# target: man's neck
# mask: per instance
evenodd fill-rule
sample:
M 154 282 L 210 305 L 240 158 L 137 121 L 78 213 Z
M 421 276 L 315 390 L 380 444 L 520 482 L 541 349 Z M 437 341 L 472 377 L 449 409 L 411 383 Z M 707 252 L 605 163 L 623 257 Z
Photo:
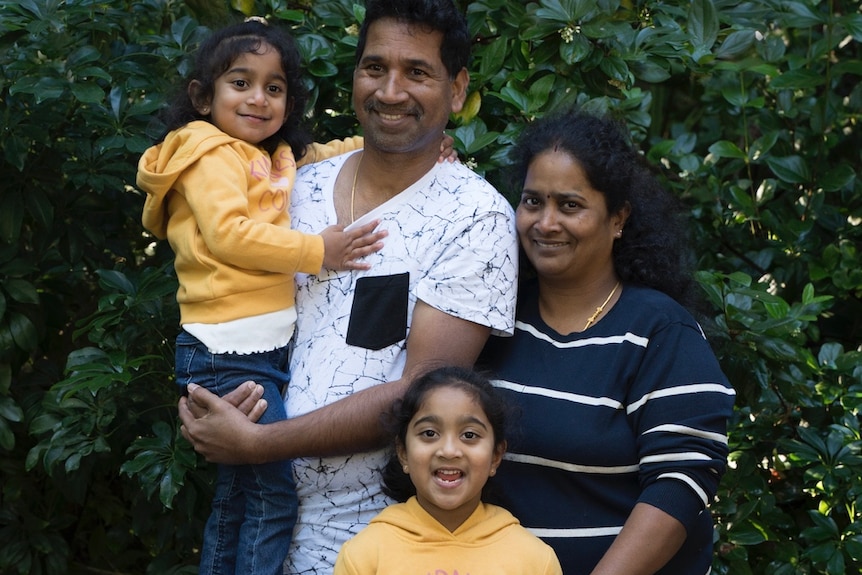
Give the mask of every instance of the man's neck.
M 416 154 L 403 153 L 391 154 L 369 149 L 362 151 L 363 156 L 357 180 L 369 188 L 362 187 L 368 197 L 384 201 L 388 200 L 411 186 L 433 168 L 438 158 L 438 154 L 432 155 L 428 153 Z
M 430 157 L 428 153 L 420 156 L 401 153 L 397 154 L 384 154 L 367 149 L 354 155 L 345 162 L 336 180 L 334 196 L 335 207 L 339 225 L 347 225 L 398 195 L 419 180 L 434 167 L 438 156 Z

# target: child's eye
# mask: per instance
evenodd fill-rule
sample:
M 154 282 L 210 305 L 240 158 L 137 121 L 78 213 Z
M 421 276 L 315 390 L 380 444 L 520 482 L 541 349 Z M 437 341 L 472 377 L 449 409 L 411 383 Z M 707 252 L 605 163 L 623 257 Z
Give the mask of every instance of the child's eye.
M 273 85 L 268 87 L 268 91 L 274 94 L 278 94 L 282 92 L 282 87 L 277 85 Z
M 429 430 L 424 430 L 419 433 L 420 437 L 427 438 L 432 438 L 436 436 L 436 432 L 432 430 L 428 429 Z
M 471 431 L 468 431 L 464 432 L 463 437 L 468 440 L 471 440 L 479 438 L 479 435 L 475 432 Z
M 247 87 L 247 82 L 244 80 L 238 79 L 233 81 L 233 84 L 238 87 L 241 88 Z

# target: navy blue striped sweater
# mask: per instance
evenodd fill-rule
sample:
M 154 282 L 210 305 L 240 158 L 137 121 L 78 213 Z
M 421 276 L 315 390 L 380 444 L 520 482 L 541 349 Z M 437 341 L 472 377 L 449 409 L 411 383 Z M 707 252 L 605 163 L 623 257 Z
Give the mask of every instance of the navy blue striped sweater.
M 691 315 L 671 298 L 654 290 L 626 285 L 617 303 L 599 322 L 586 331 L 563 336 L 548 327 L 539 316 L 536 284 L 527 284 L 519 295 L 519 307 L 514 337 L 490 339 L 479 365 L 490 370 L 517 413 L 509 439 L 509 451 L 494 481 L 492 501 L 509 509 L 527 528 L 556 548 L 565 575 L 588 575 L 613 541 L 637 501 L 648 503 L 679 519 L 687 528 L 687 539 L 681 550 L 659 574 L 706 575 L 711 565 L 713 524 L 708 510 L 727 462 L 726 422 L 731 414 L 734 393 L 701 330 Z

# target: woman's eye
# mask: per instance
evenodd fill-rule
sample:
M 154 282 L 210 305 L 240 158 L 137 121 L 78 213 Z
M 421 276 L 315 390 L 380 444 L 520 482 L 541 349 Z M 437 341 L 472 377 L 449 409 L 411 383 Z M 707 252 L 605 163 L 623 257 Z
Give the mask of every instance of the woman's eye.
M 521 203 L 526 206 L 531 207 L 537 206 L 538 205 L 538 201 L 536 198 L 532 197 L 523 197 Z

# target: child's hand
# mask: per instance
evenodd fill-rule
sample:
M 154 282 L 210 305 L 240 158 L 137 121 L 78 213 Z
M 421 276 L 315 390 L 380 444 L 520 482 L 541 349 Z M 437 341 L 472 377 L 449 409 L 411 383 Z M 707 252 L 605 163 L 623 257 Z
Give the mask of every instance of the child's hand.
M 454 147 L 454 141 L 453 137 L 443 131 L 443 137 L 441 143 L 440 151 L 441 153 L 438 159 L 438 163 L 443 163 L 445 160 L 451 163 L 458 160 L 458 154 Z
M 366 270 L 371 268 L 370 264 L 357 261 L 358 259 L 378 251 L 383 247 L 382 239 L 389 234 L 385 230 L 374 231 L 379 224 L 379 219 L 346 232 L 343 226 L 331 226 L 324 229 L 320 234 L 324 241 L 324 256 L 323 267 L 339 271 L 348 270 Z

